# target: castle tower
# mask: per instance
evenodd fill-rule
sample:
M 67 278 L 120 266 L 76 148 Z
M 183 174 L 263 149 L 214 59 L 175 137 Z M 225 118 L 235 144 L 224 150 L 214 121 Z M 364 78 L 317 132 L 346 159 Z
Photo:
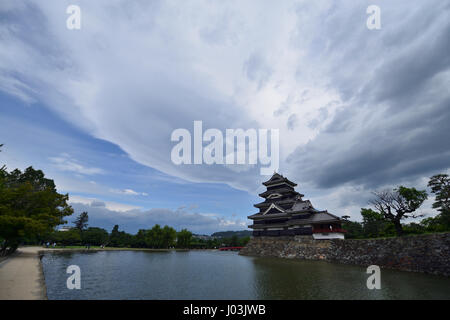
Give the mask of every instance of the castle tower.
M 296 184 L 278 173 L 274 173 L 272 177 L 267 181 L 262 183 L 268 190 L 258 195 L 265 199 L 263 202 L 254 205 L 260 212 L 247 217 L 254 222 L 249 227 L 253 229 L 253 236 L 257 237 L 262 236 L 281 236 L 310 235 L 315 239 L 344 239 L 345 230 L 341 229 L 341 220 L 340 218 L 325 211 L 319 211 L 314 208 L 309 200 L 303 200 L 304 195 L 295 191 Z

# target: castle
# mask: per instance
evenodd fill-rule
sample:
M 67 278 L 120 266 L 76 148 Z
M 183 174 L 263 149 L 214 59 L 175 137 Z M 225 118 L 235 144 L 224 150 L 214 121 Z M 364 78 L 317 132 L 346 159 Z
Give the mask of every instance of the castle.
M 281 236 L 310 235 L 315 239 L 344 239 L 344 234 L 346 231 L 341 228 L 341 219 L 325 210 L 321 211 L 314 208 L 309 200 L 303 200 L 304 195 L 295 191 L 296 184 L 278 173 L 274 173 L 272 177 L 267 181 L 262 183 L 268 190 L 258 195 L 265 199 L 263 202 L 254 205 L 260 212 L 247 217 L 254 222 L 249 227 L 253 229 L 253 237 L 268 236 Z

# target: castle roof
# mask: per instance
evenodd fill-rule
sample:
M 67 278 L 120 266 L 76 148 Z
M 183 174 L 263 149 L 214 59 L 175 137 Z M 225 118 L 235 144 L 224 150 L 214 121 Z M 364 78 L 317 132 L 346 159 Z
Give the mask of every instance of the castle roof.
M 268 186 L 274 185 L 277 184 L 282 184 L 284 183 L 290 185 L 294 187 L 298 185 L 283 176 L 275 172 L 270 179 L 265 182 L 263 182 L 263 185 Z

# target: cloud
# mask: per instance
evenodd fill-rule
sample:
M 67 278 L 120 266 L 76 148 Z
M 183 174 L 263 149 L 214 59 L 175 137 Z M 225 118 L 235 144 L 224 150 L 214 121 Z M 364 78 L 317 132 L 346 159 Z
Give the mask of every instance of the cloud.
M 122 190 L 114 189 L 109 190 L 114 193 L 122 194 L 125 195 L 142 196 L 148 196 L 148 193 L 144 192 L 137 192 L 131 189 L 124 189 Z
M 330 123 L 313 139 L 306 144 L 298 146 L 294 152 L 288 156 L 287 162 L 294 179 L 310 183 L 323 189 L 336 188 L 348 184 L 374 189 L 387 184 L 395 185 L 401 181 L 412 182 L 421 177 L 444 171 L 450 166 L 450 93 L 447 89 L 450 78 L 449 39 L 450 35 L 449 22 L 445 17 L 450 7 L 438 4 L 434 7 L 407 7 L 380 3 L 385 18 L 383 28 L 377 33 L 369 33 L 354 27 L 354 20 L 340 19 L 360 9 L 336 8 L 322 26 L 313 18 L 318 28 L 314 34 L 324 35 L 328 41 L 326 49 L 321 52 L 328 60 L 324 65 L 332 87 L 336 88 L 340 94 L 340 108 Z M 338 20 L 341 28 L 332 28 Z M 319 121 L 310 122 L 315 127 Z M 357 47 L 360 54 L 354 55 Z
M 88 167 L 80 164 L 78 160 L 71 158 L 69 154 L 64 153 L 57 157 L 49 157 L 49 159 L 57 169 L 58 168 L 59 170 L 72 172 L 84 175 L 88 175 L 103 174 L 104 170 L 99 168 L 93 167 Z
M 298 120 L 298 116 L 295 114 L 291 114 L 288 119 L 287 121 L 287 125 L 288 129 L 292 130 L 297 126 Z
M 155 208 L 147 210 L 138 209 L 118 210 L 111 209 L 108 205 L 104 206 L 94 205 L 98 202 L 85 203 L 87 201 L 79 202 L 76 200 L 70 204 L 75 209 L 75 216 L 80 212 L 87 211 L 89 215 L 89 225 L 105 228 L 109 231 L 116 224 L 122 226 L 121 230 L 125 229 L 128 232 L 135 233 L 140 229 L 150 229 L 154 224 L 168 225 L 178 230 L 185 228 L 195 233 L 203 233 L 210 234 L 214 232 L 225 230 L 242 230 L 247 228 L 247 222 L 235 217 L 228 219 L 218 214 L 198 213 L 188 212 L 181 208 L 174 210 L 162 208 Z
M 141 208 L 140 206 L 132 205 L 111 201 L 102 201 L 95 198 L 91 198 L 74 195 L 69 196 L 69 202 L 72 206 L 75 205 L 80 204 L 94 208 L 104 208 L 104 209 L 116 212 L 128 212 L 128 211 Z
M 9 1 L 7 11 L 0 11 L 0 89 L 28 102 L 39 101 L 68 122 L 94 137 L 115 143 L 135 161 L 165 173 L 160 177 L 180 181 L 227 183 L 235 188 L 255 193 L 261 179 L 258 166 L 175 165 L 170 161 L 171 133 L 178 128 L 186 128 L 192 132 L 193 120 L 203 120 L 204 128 L 278 128 L 280 132 L 281 171 L 291 179 L 323 196 L 322 200 L 340 210 L 344 207 L 330 198 L 344 189 L 357 197 L 360 193 L 401 182 L 411 183 L 437 172 L 448 169 L 450 161 L 450 94 L 448 87 L 450 76 L 450 36 L 449 5 L 439 0 L 405 2 L 379 1 L 382 18 L 382 30 L 367 30 L 366 2 L 333 2 L 315 1 L 251 2 L 205 2 L 174 4 L 163 2 L 89 1 L 79 1 L 83 13 L 82 30 L 70 31 L 65 28 L 65 3 Z M 82 174 L 99 174 L 101 169 L 87 166 L 67 157 L 57 157 L 55 164 L 62 169 Z
M 272 72 L 268 64 L 260 54 L 254 53 L 244 62 L 244 71 L 248 79 L 258 84 L 258 89 L 260 89 L 269 79 Z
M 106 207 L 106 206 L 105 202 L 101 201 L 97 201 L 95 200 L 91 202 L 90 205 L 92 207 Z

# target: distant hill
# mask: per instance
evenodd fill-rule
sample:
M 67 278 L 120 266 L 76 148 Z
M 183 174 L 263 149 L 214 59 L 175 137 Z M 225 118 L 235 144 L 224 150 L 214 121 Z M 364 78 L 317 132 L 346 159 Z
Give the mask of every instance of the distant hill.
M 247 230 L 244 230 L 240 231 L 228 231 L 216 232 L 211 235 L 211 237 L 224 238 L 232 238 L 230 237 L 236 236 L 239 238 L 248 237 L 252 235 L 252 231 Z

